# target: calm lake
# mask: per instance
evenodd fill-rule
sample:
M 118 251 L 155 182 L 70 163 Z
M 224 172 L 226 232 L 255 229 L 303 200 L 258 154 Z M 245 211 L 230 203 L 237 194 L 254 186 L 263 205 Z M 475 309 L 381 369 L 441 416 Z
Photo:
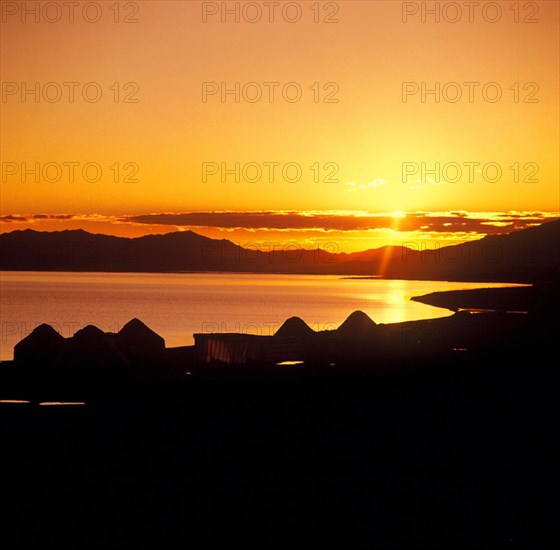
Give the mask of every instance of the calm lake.
M 168 347 L 193 344 L 193 333 L 208 332 L 238 332 L 266 335 L 272 335 L 286 319 L 294 315 L 299 316 L 315 330 L 336 329 L 354 310 L 362 310 L 378 323 L 392 323 L 451 315 L 449 311 L 410 301 L 411 297 L 437 291 L 491 287 L 515 286 L 506 284 L 360 279 L 343 279 L 339 276 L 208 273 L 172 274 L 28 272 L 0 272 L 0 317 L 1 321 L 0 360 L 12 359 L 14 345 L 41 323 L 51 324 L 66 338 L 87 324 L 93 324 L 105 331 L 117 332 L 131 318 L 138 317 L 164 338 Z

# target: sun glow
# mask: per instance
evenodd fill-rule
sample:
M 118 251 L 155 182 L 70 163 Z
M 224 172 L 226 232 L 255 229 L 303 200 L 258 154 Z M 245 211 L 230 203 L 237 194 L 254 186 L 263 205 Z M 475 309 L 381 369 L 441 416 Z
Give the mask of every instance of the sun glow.
M 0 232 L 29 229 L 44 231 L 75 229 L 126 237 L 191 230 L 208 237 L 244 243 L 297 241 L 300 246 L 334 243 L 347 252 L 417 240 L 456 242 L 495 232 L 496 225 L 484 227 L 471 221 L 482 212 L 505 214 L 521 211 L 558 215 L 558 2 L 535 0 L 539 23 L 523 25 L 504 13 L 500 21 L 423 21 L 420 12 L 403 24 L 402 2 L 341 2 L 337 24 L 317 24 L 309 9 L 299 22 L 235 21 L 232 13 L 223 24 L 219 16 L 201 20 L 200 2 L 143 2 L 137 23 L 117 26 L 107 12 L 95 25 L 76 15 L 76 21 L 30 23 L 30 15 L 3 13 L 0 54 L 3 82 L 11 83 L 1 101 L 2 181 L 0 188 Z M 496 102 L 483 91 L 489 83 L 503 94 Z M 449 89 L 475 78 L 473 86 L 459 85 L 461 96 L 455 100 Z M 503 230 L 516 229 L 520 219 L 510 216 L 495 222 L 514 225 Z M 99 102 L 83 96 L 92 86 L 100 89 Z M 215 87 L 222 92 L 201 97 L 201 90 Z M 438 212 L 455 216 L 446 227 Z M 404 94 L 403 84 L 425 90 Z M 437 218 L 421 223 L 418 211 Z M 399 234 L 395 234 L 392 221 L 401 221 Z M 285 88 L 302 90 L 296 99 Z M 69 80 L 79 83 L 70 95 Z M 535 79 L 540 89 L 531 95 Z M 215 5 L 244 3 L 208 2 Z

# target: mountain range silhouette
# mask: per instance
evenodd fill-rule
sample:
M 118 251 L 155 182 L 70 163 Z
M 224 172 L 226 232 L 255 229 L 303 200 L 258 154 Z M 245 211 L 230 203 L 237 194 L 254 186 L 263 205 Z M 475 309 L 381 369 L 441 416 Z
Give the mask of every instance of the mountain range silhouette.
M 557 280 L 560 274 L 560 219 L 503 235 L 488 236 L 479 240 L 432 250 L 421 250 L 421 246 L 410 242 L 407 246 L 390 246 L 353 253 L 332 253 L 319 249 L 312 250 L 276 247 L 244 248 L 230 241 L 210 239 L 190 231 L 130 238 L 94 234 L 81 230 L 68 230 L 56 232 L 38 232 L 31 229 L 0 234 L 0 270 L 122 272 L 198 272 L 209 271 L 298 274 L 331 274 L 361 276 L 381 276 L 389 278 L 428 280 L 522 282 L 526 283 Z

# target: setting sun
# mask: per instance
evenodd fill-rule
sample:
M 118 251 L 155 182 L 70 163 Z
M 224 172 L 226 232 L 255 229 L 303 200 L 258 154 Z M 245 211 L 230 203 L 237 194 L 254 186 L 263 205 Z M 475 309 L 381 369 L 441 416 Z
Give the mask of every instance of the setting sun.
M 497 230 L 492 223 L 463 231 L 454 212 L 478 213 L 482 220 L 521 211 L 515 222 L 519 228 L 558 215 L 558 48 L 558 2 L 538 2 L 538 24 L 519 24 L 525 15 L 506 10 L 494 24 L 492 10 L 476 12 L 450 24 L 452 8 L 436 17 L 399 1 L 349 1 L 333 4 L 295 3 L 273 15 L 279 19 L 273 24 L 254 6 L 223 13 L 219 3 L 211 3 L 204 23 L 200 2 L 142 2 L 142 18 L 129 7 L 102 11 L 98 22 L 92 25 L 93 6 L 68 24 L 64 11 L 54 23 L 24 23 L 18 6 L 4 7 L 1 39 L 2 89 L 2 183 L 0 207 L 0 232 L 29 228 L 48 231 L 78 228 L 111 235 L 134 236 L 190 229 L 212 238 L 227 238 L 239 244 L 269 240 L 321 244 L 323 235 L 314 230 L 327 221 L 340 226 L 328 236 L 348 252 L 412 239 L 435 242 L 462 242 Z M 326 219 L 334 211 L 366 211 L 372 215 L 393 211 L 384 224 L 361 229 Z M 293 216 L 285 216 L 282 223 L 255 225 L 250 212 L 312 213 L 318 222 L 304 230 Z M 432 229 L 417 213 L 449 212 L 449 225 Z M 394 233 L 392 220 L 405 212 L 416 213 L 405 227 Z M 490 50 L 499 63 L 480 64 Z M 57 11 L 51 6 L 44 15 L 54 20 Z M 199 224 L 188 219 L 211 214 Z M 235 223 L 221 215 L 235 212 Z

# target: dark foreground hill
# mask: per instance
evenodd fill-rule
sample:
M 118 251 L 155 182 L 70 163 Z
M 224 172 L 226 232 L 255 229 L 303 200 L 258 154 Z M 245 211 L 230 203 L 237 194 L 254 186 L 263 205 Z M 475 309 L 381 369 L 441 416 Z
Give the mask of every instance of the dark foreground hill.
M 65 340 L 46 324 L 39 327 L 18 345 L 15 363 L 0 366 L 1 518 L 3 548 L 192 548 L 204 550 L 228 548 L 323 548 L 424 550 L 490 548 L 550 548 L 557 531 L 555 479 L 557 474 L 558 373 L 552 362 L 557 354 L 558 319 L 557 294 L 547 294 L 554 307 L 543 307 L 546 288 L 521 288 L 430 297 L 452 307 L 485 306 L 499 311 L 480 314 L 461 312 L 447 318 L 387 325 L 377 324 L 360 311 L 352 313 L 338 331 L 316 333 L 299 318 L 290 318 L 268 343 L 275 349 L 298 341 L 314 350 L 309 365 L 294 366 L 201 364 L 185 349 L 166 349 L 164 340 L 136 318 L 115 335 L 87 326 Z M 46 406 L 45 401 L 84 401 L 84 405 Z M 525 307 L 526 314 L 504 312 Z M 74 383 L 67 376 L 82 371 Z M 103 376 L 86 376 L 94 370 Z
M 473 349 L 415 355 L 403 369 L 346 368 L 311 370 L 283 367 L 276 376 L 241 375 L 222 368 L 223 376 L 185 376 L 180 380 L 146 380 L 106 387 L 99 393 L 84 394 L 85 406 L 38 406 L 34 404 L 0 404 L 0 437 L 2 442 L 1 507 L 3 548 L 46 548 L 93 549 L 118 547 L 219 549 L 226 548 L 290 548 L 407 549 L 550 548 L 557 531 L 554 484 L 556 473 L 558 370 L 545 357 L 555 358 L 557 327 L 536 316 L 470 315 L 470 322 L 483 324 Z M 464 338 L 466 317 L 405 324 L 393 336 L 422 348 L 422 342 Z M 48 383 L 31 389 L 29 376 L 21 388 L 8 394 L 8 384 L 2 383 L 0 399 L 76 400 L 76 395 L 59 390 L 49 394 Z M 351 324 L 362 326 L 360 315 Z
M 421 244 L 407 243 L 408 247 L 388 247 L 349 254 L 328 252 L 324 250 L 307 250 L 281 245 L 244 248 L 226 240 L 209 239 L 190 231 L 140 237 L 131 239 L 87 233 L 81 230 L 55 232 L 17 231 L 0 235 L 0 270 L 144 272 L 200 271 L 332 274 L 432 280 L 521 282 L 552 281 L 560 277 L 560 220 L 505 235 L 487 237 L 477 241 L 454 246 L 443 247 L 435 251 L 421 250 Z

